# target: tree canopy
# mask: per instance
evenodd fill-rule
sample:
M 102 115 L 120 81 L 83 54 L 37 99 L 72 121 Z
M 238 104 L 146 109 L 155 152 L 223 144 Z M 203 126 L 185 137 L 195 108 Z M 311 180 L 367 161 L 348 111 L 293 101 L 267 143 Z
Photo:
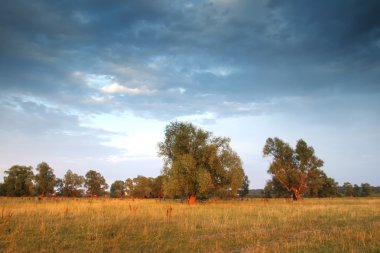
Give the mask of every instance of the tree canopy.
M 54 189 L 56 182 L 56 178 L 53 170 L 46 162 L 42 162 L 36 167 L 37 173 L 35 177 L 37 191 L 39 195 L 45 196 L 48 194 L 53 195 L 54 193 Z
M 104 196 L 108 187 L 108 186 L 103 176 L 99 173 L 93 170 L 91 170 L 86 173 L 85 178 L 85 186 L 87 189 L 87 195 L 90 196 Z
M 245 175 L 240 158 L 230 147 L 230 139 L 223 137 L 215 137 L 210 133 L 199 128 L 190 123 L 176 122 L 172 122 L 165 128 L 165 141 L 158 143 L 159 151 L 159 156 L 163 157 L 164 161 L 164 166 L 162 171 L 163 179 L 163 185 L 165 194 L 186 197 L 195 200 L 197 195 L 220 191 L 229 191 L 231 196 L 236 196 L 239 188 L 242 187 L 243 181 Z
M 34 189 L 33 180 L 34 178 L 33 169 L 31 166 L 27 166 L 14 165 L 10 169 L 5 171 L 4 183 L 2 187 L 4 192 L 8 196 L 30 196 L 34 194 Z
M 302 199 L 302 197 L 308 187 L 308 181 L 312 175 L 316 173 L 319 168 L 323 166 L 323 161 L 314 155 L 314 149 L 301 139 L 298 141 L 295 149 L 291 148 L 289 144 L 278 138 L 268 138 L 264 147 L 263 152 L 264 156 L 272 157 L 272 161 L 268 170 L 268 173 L 272 174 L 276 179 L 286 190 L 292 194 L 294 200 Z
M 67 197 L 79 197 L 83 195 L 83 190 L 82 188 L 84 184 L 85 180 L 83 176 L 80 176 L 70 170 L 68 170 L 65 174 L 63 179 L 62 180 L 62 196 Z

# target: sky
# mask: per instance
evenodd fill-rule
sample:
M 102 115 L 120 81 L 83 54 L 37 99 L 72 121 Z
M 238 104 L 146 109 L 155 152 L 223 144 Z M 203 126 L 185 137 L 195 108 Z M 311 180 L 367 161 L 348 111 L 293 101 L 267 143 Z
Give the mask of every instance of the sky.
M 231 138 L 231 146 L 241 157 L 251 188 L 262 188 L 270 177 L 267 172 L 270 161 L 261 154 L 267 138 L 278 137 L 293 146 L 302 138 L 315 149 L 316 155 L 325 162 L 323 170 L 341 184 L 345 182 L 380 184 L 380 1 L 337 0 L 306 1 L 252 0 L 136 1 L 56 1 L 2 0 L 0 4 L 0 182 L 5 171 L 15 164 L 35 166 L 42 161 L 48 162 L 59 178 L 69 169 L 83 176 L 91 168 L 101 173 L 109 183 L 140 175 L 155 177 L 160 174 L 163 162 L 157 154 L 157 143 L 163 141 L 165 126 L 175 120 L 190 122 L 214 134 Z

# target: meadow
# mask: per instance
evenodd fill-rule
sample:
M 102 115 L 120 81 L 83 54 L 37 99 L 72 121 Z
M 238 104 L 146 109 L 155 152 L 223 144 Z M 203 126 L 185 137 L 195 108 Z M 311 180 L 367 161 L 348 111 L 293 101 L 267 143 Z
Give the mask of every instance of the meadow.
M 48 199 L 44 200 L 20 198 L 0 198 L 0 252 L 210 252 L 380 252 L 380 198 L 307 199 L 297 202 L 280 199 L 272 199 L 268 201 L 253 199 L 222 201 L 208 201 L 191 206 L 173 201 L 114 199 Z

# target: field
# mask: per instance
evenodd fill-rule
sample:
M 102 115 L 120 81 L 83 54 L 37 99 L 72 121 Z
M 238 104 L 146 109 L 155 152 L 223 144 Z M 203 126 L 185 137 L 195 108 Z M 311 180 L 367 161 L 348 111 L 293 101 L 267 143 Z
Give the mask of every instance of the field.
M 0 252 L 380 252 L 380 198 L 308 199 L 296 203 L 280 199 L 265 201 L 258 199 L 210 202 L 201 203 L 191 206 L 172 201 L 112 199 L 49 199 L 45 200 L 14 198 L 0 198 Z

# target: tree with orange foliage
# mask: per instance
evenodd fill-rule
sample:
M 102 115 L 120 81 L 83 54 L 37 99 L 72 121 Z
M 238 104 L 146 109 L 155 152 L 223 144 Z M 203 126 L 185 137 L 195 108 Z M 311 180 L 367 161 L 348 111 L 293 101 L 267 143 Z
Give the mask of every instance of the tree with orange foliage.
M 294 200 L 300 200 L 302 197 L 308 186 L 308 180 L 310 175 L 316 170 L 323 166 L 323 161 L 315 156 L 313 147 L 307 145 L 307 143 L 301 139 L 297 143 L 296 148 L 292 149 L 287 143 L 278 138 L 268 138 L 264 147 L 263 152 L 265 157 L 269 156 L 273 158 L 267 173 L 272 174 L 275 178 L 287 191 L 291 193 Z

